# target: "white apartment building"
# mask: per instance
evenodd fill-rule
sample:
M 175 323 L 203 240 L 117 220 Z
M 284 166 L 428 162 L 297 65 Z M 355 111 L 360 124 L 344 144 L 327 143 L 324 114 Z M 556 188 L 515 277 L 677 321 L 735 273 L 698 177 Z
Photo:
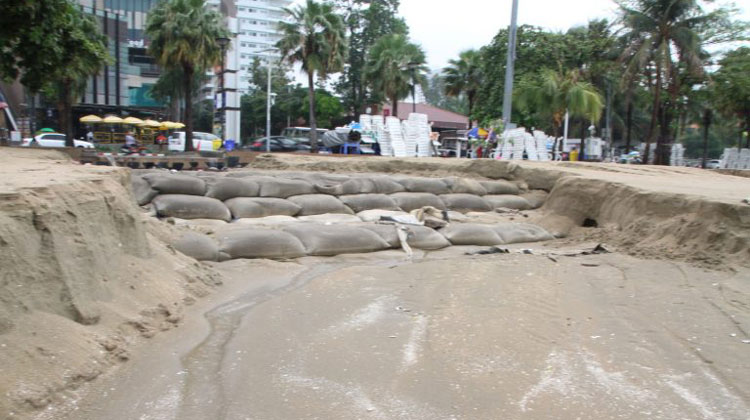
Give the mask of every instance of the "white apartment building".
M 236 6 L 238 27 L 237 38 L 237 45 L 239 84 L 240 94 L 246 93 L 252 81 L 248 72 L 256 56 L 264 60 L 270 58 L 276 61 L 279 56 L 278 52 L 268 50 L 275 47 L 276 43 L 282 35 L 278 29 L 278 23 L 289 16 L 282 10 L 291 6 L 294 0 L 233 0 Z

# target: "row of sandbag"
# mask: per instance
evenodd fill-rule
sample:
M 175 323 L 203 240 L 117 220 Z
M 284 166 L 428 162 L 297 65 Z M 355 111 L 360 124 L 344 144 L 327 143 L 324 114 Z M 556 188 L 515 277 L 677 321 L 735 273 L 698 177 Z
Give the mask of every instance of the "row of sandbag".
M 390 194 L 406 192 L 427 193 L 436 195 L 453 194 L 469 194 L 478 196 L 491 195 L 516 195 L 520 193 L 519 186 L 512 182 L 503 180 L 485 181 L 454 177 L 444 178 L 433 178 L 375 175 L 342 176 L 316 173 L 286 175 L 295 177 L 258 175 L 254 173 L 234 172 L 224 176 L 199 176 L 158 172 L 132 175 L 133 190 L 139 205 L 145 205 L 159 194 L 173 194 L 203 196 L 217 199 L 221 201 L 239 197 L 247 197 L 286 198 L 299 195 L 320 194 L 337 196 L 367 194 Z
M 540 207 L 546 197 L 545 192 L 531 193 L 527 196 L 505 195 L 490 195 L 480 196 L 468 194 L 448 194 L 438 195 L 427 193 L 400 192 L 388 195 L 384 194 L 363 194 L 335 196 L 320 194 L 309 194 L 293 196 L 284 199 L 268 197 L 238 197 L 229 199 L 223 202 L 215 198 L 180 194 L 157 195 L 152 201 L 152 205 L 158 217 L 172 217 L 184 219 L 212 219 L 228 221 L 235 219 L 258 218 L 273 216 L 311 216 L 325 214 L 344 214 L 351 215 L 370 210 L 412 211 L 426 207 L 433 207 L 439 210 L 451 210 L 461 212 L 488 212 L 498 208 L 506 208 L 524 210 Z
M 223 261 L 233 259 L 288 259 L 306 256 L 333 256 L 342 254 L 367 253 L 402 247 L 398 232 L 399 227 L 392 224 L 327 225 L 311 223 L 301 223 L 282 226 L 277 228 L 245 227 L 220 230 L 213 237 L 193 232 L 186 233 L 173 245 L 177 250 L 196 259 L 206 261 Z M 457 223 L 438 230 L 422 226 L 408 226 L 407 244 L 412 248 L 424 250 L 437 250 L 453 245 L 465 245 L 488 246 L 536 242 L 554 239 L 551 235 L 539 226 L 517 223 L 506 223 L 493 225 Z

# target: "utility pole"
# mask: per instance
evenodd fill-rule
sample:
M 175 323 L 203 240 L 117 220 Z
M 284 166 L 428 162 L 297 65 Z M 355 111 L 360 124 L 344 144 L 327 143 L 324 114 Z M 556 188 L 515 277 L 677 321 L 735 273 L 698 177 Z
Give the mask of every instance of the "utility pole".
M 504 129 L 506 131 L 510 129 L 512 109 L 513 88 L 514 74 L 514 68 L 516 56 L 517 30 L 518 0 L 513 0 L 511 23 L 509 31 L 508 49 L 504 90 L 503 117 Z

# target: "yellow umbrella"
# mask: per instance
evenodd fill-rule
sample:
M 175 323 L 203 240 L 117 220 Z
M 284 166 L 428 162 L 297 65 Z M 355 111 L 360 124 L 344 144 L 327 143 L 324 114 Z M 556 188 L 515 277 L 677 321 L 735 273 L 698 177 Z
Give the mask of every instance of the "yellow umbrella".
M 88 115 L 83 117 L 82 117 L 78 120 L 83 123 L 98 123 L 102 121 L 102 118 L 98 116 L 94 115 Z
M 138 126 L 153 128 L 159 128 L 161 125 L 162 124 L 157 121 L 151 120 L 152 119 L 148 119 L 144 121 Z
M 181 129 L 179 128 L 184 128 L 185 126 L 185 124 L 178 122 L 174 123 L 172 124 L 174 124 L 174 128 Z
M 119 124 L 123 123 L 123 119 L 119 117 L 115 116 L 107 116 L 101 121 L 102 123 L 111 124 Z
M 138 118 L 134 117 L 128 117 L 123 120 L 123 123 L 135 125 L 142 124 L 144 121 Z

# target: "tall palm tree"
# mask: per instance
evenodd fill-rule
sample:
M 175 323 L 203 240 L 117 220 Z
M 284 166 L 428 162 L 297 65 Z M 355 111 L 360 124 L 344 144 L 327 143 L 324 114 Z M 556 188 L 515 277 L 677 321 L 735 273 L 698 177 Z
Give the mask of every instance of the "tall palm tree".
M 654 136 L 657 136 L 656 164 L 668 164 L 668 147 L 673 107 L 680 89 L 680 69 L 697 74 L 703 72 L 702 47 L 696 28 L 704 25 L 711 16 L 704 13 L 696 0 L 640 0 L 626 1 L 618 1 L 622 23 L 628 31 L 625 35 L 630 41 L 621 58 L 627 63 L 627 73 L 645 73 L 650 82 L 653 93 L 652 119 L 649 131 L 646 154 L 650 153 L 648 147 Z M 670 95 L 670 104 L 665 104 L 662 93 L 667 88 Z M 657 126 L 661 127 L 659 135 L 656 134 Z M 646 155 L 644 162 L 649 161 Z M 678 62 L 673 61 L 675 56 Z
M 340 16 L 336 14 L 332 5 L 328 3 L 320 3 L 313 0 L 307 0 L 306 5 L 300 5 L 295 8 L 284 10 L 293 18 L 288 22 L 282 22 L 278 25 L 282 33 L 282 38 L 275 44 L 282 54 L 282 59 L 292 64 L 301 63 L 303 71 L 307 73 L 308 81 L 309 118 L 311 149 L 311 153 L 317 153 L 318 149 L 317 134 L 317 123 L 315 113 L 315 76 L 325 78 L 328 74 L 342 71 L 347 53 L 346 30 L 344 23 Z
M 217 38 L 225 38 L 229 36 L 220 14 L 205 7 L 205 0 L 162 0 L 149 14 L 145 31 L 151 41 L 149 51 L 161 67 L 168 70 L 181 69 L 185 107 L 185 128 L 186 136 L 185 151 L 193 151 L 193 119 L 192 115 L 193 103 L 193 82 L 195 75 L 203 72 L 221 60 L 221 48 L 217 42 Z
M 578 70 L 572 70 L 565 72 L 545 69 L 536 77 L 528 77 L 521 79 L 516 93 L 519 106 L 532 112 L 536 112 L 551 116 L 555 138 L 559 137 L 560 129 L 566 112 L 575 117 L 586 118 L 593 122 L 598 121 L 601 116 L 604 107 L 603 98 L 596 88 L 590 83 L 583 80 Z M 562 142 L 559 149 L 562 150 Z
M 465 93 L 468 102 L 469 128 L 472 128 L 472 113 L 477 95 L 482 87 L 483 81 L 482 65 L 481 54 L 476 50 L 467 50 L 460 53 L 458 60 L 454 59 L 449 61 L 449 66 L 443 69 L 443 73 L 445 81 L 445 92 L 448 96 L 452 96 L 456 97 Z
M 367 58 L 365 70 L 365 77 L 375 92 L 379 93 L 392 102 L 392 115 L 398 115 L 398 100 L 409 95 L 409 90 L 413 83 L 423 83 L 425 79 L 424 74 L 427 70 L 426 65 L 426 55 L 420 46 L 410 42 L 406 36 L 399 34 L 394 34 L 381 37 L 370 50 Z

